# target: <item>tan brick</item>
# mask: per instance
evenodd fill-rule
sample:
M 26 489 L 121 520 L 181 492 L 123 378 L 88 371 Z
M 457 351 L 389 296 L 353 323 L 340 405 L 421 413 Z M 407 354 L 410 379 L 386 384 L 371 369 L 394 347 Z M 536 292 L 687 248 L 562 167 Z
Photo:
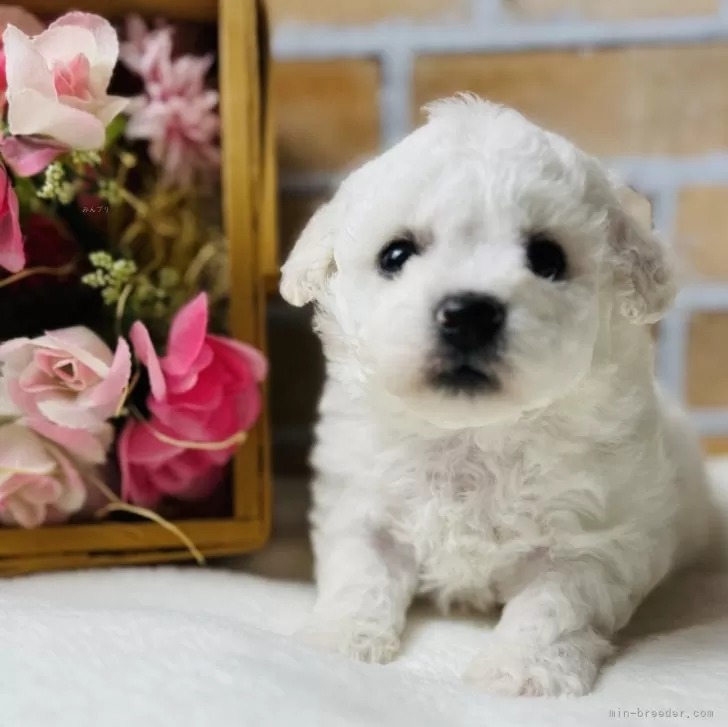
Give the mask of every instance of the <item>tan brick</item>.
M 687 398 L 689 405 L 697 407 L 728 407 L 728 333 L 728 313 L 694 313 L 690 324 L 687 363 Z
M 326 198 L 317 196 L 297 194 L 284 194 L 279 196 L 279 240 L 280 260 L 284 261 L 307 222 L 319 206 L 325 202 Z
M 674 17 L 708 15 L 716 13 L 720 4 L 720 0 L 505 0 L 507 8 L 517 17 L 532 20 L 547 20 L 564 16 L 594 19 L 617 20 L 635 18 L 660 17 Z
M 570 137 L 593 153 L 607 155 L 636 154 L 698 154 L 728 147 L 728 44 L 705 44 L 697 46 L 645 47 L 603 50 L 587 53 L 562 51 L 509 54 L 424 57 L 417 62 L 415 74 L 415 106 L 460 91 L 472 91 L 492 100 L 514 106 L 534 120 Z
M 283 171 L 336 171 L 348 168 L 361 159 L 377 151 L 379 143 L 379 68 L 377 62 L 366 60 L 339 60 L 335 62 L 283 62 L 274 65 L 273 88 L 277 111 L 280 164 Z
M 285 22 L 317 24 L 370 24 L 388 20 L 439 21 L 459 20 L 467 17 L 467 12 L 470 4 L 468 0 L 268 0 L 267 4 L 274 24 Z
M 704 437 L 701 442 L 704 453 L 708 456 L 713 456 L 728 455 L 728 437 Z
M 676 244 L 681 255 L 684 259 L 689 276 L 713 280 L 728 280 L 728 246 L 726 246 L 726 230 L 728 230 L 728 187 L 701 187 L 682 190 L 679 197 L 679 205 L 676 232 Z

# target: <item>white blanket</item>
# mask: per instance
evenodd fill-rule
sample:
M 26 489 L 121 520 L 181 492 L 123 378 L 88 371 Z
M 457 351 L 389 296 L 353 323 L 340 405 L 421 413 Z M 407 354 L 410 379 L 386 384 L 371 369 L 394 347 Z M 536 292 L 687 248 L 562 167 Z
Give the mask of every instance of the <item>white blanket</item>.
M 475 619 L 443 619 L 421 610 L 413 616 L 402 657 L 388 667 L 357 664 L 335 656 L 316 653 L 288 638 L 305 618 L 314 598 L 311 585 L 236 573 L 186 568 L 149 568 L 41 576 L 0 582 L 0 727 L 416 727 L 514 727 L 519 725 L 593 727 L 638 724 L 728 724 L 728 573 L 686 575 L 659 589 L 641 611 L 622 639 L 622 648 L 605 670 L 593 696 L 571 700 L 493 698 L 461 683 L 458 676 L 475 652 L 486 645 L 490 623 Z

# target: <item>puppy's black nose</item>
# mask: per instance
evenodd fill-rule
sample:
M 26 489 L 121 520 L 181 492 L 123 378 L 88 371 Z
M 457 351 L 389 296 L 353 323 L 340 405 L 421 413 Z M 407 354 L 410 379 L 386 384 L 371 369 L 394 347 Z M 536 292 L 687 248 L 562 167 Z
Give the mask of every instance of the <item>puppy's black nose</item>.
M 506 317 L 506 306 L 493 296 L 467 293 L 446 297 L 435 310 L 435 319 L 442 340 L 459 351 L 465 353 L 472 353 L 491 344 L 503 329 Z

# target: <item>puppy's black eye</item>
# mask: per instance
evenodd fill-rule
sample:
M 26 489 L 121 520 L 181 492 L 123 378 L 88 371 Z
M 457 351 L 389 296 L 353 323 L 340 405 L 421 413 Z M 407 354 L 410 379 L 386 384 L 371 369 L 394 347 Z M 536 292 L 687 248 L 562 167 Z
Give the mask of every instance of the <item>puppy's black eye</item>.
M 567 273 L 567 260 L 566 255 L 562 247 L 547 235 L 540 233 L 536 233 L 529 236 L 526 247 L 526 253 L 530 270 L 539 277 L 556 281 L 563 280 Z
M 389 242 L 379 253 L 377 261 L 378 267 L 381 273 L 388 277 L 394 277 L 400 272 L 410 257 L 419 253 L 417 246 L 413 240 L 402 237 Z

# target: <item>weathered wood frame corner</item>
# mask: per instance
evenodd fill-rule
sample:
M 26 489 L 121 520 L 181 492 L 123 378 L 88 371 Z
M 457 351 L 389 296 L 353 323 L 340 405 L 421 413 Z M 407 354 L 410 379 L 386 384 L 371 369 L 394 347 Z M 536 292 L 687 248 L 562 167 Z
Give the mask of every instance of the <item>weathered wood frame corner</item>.
M 265 350 L 265 292 L 277 270 L 276 209 L 273 116 L 268 92 L 269 72 L 266 19 L 262 2 L 241 0 L 27 0 L 23 6 L 39 14 L 60 14 L 71 7 L 115 18 L 134 12 L 150 17 L 218 22 L 219 34 L 221 112 L 223 132 L 223 203 L 226 234 L 229 241 L 232 288 L 230 332 L 236 337 Z M 152 562 L 189 560 L 191 554 L 175 535 L 152 522 L 63 525 L 32 530 L 0 529 L 0 577 L 31 572 Z M 263 545 L 269 534 L 271 520 L 270 441 L 266 409 L 236 456 L 234 470 L 234 508 L 230 517 L 176 523 L 207 558 L 251 551 Z

